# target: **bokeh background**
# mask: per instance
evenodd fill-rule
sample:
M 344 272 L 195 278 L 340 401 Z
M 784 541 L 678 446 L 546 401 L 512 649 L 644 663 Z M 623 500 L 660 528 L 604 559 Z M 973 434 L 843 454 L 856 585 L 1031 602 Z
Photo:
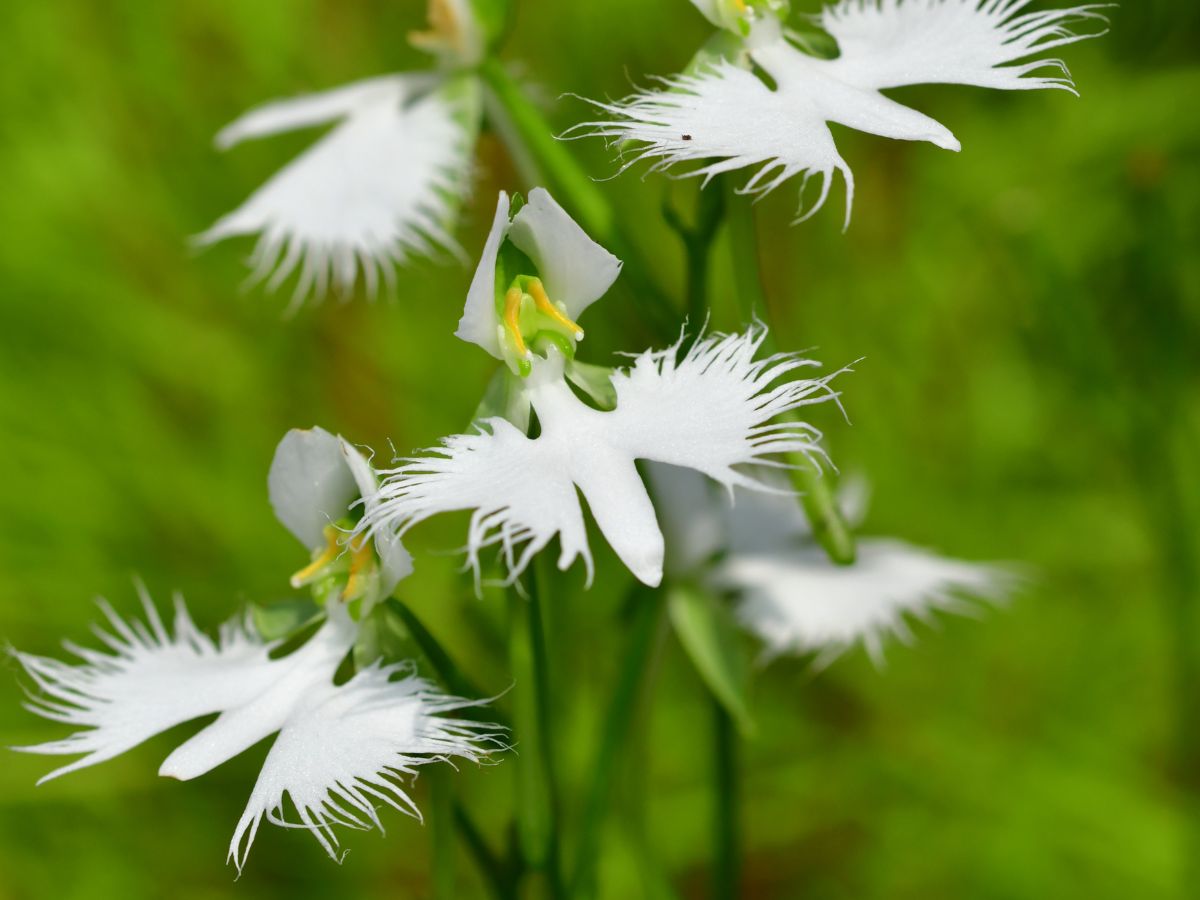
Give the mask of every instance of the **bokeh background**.
M 875 492 L 867 532 L 899 536 L 964 558 L 1024 561 L 1037 576 L 1009 609 L 923 631 L 916 648 L 894 647 L 882 673 L 856 652 L 814 679 L 803 660 L 777 662 L 754 675 L 759 736 L 745 746 L 746 898 L 1181 898 L 1193 896 L 1200 767 L 1197 613 L 1200 249 L 1200 8 L 1187 0 L 1131 0 L 1113 11 L 1110 36 L 1064 50 L 1084 97 L 940 87 L 896 92 L 956 131 L 962 154 L 836 131 L 859 182 L 854 225 L 842 235 L 838 192 L 817 219 L 793 229 L 794 185 L 759 205 L 760 232 L 783 346 L 812 347 L 831 364 L 867 357 L 844 385 L 852 426 L 827 412 L 819 419 L 843 468 L 868 473 Z M 266 504 L 265 471 L 286 428 L 319 424 L 382 450 L 420 447 L 467 424 L 493 362 L 451 336 L 471 272 L 453 263 L 409 269 L 396 302 L 329 302 L 284 322 L 285 297 L 238 293 L 248 242 L 194 254 L 186 242 L 312 139 L 300 133 L 215 153 L 210 136 L 248 105 L 425 63 L 403 40 L 424 16 L 417 0 L 181 0 L 165 3 L 3 3 L 0 122 L 0 638 L 29 651 L 53 652 L 62 637 L 86 640 L 97 594 L 132 612 L 136 573 L 163 602 L 179 588 L 199 621 L 212 626 L 247 602 L 287 597 L 286 576 L 306 560 Z M 348 834 L 349 857 L 338 867 L 304 833 L 265 829 L 239 882 L 223 857 L 265 746 L 193 783 L 164 782 L 153 772 L 185 727 L 106 764 L 35 789 L 52 760 L 8 753 L 0 765 L 0 899 L 425 897 L 428 831 L 394 814 L 387 834 Z M 678 646 L 667 638 L 633 764 L 623 773 L 602 871 L 606 897 L 643 897 L 638 859 L 652 855 L 681 897 L 704 897 L 709 838 L 708 705 Z M 506 55 L 540 91 L 556 128 L 588 116 L 566 93 L 619 97 L 646 74 L 676 71 L 710 31 L 685 0 L 523 1 Z M 578 568 L 557 585 L 571 602 L 552 603 L 556 712 L 570 816 L 575 812 L 621 645 L 623 578 L 602 550 L 597 589 L 581 596 Z M 406 596 L 483 686 L 503 691 L 508 675 L 494 645 L 497 614 L 455 575 L 456 524 L 424 528 L 413 540 L 422 562 Z M 658 213 L 665 196 L 686 205 L 696 188 L 629 173 L 603 185 L 666 286 L 681 285 L 680 248 Z M 486 136 L 460 239 L 475 254 L 500 188 L 525 188 L 497 139 Z M 637 298 L 620 292 L 589 313 L 585 356 L 602 363 L 640 339 Z M 497 839 L 511 804 L 511 773 L 502 765 L 459 775 L 460 795 Z M 43 741 L 60 731 L 24 712 L 15 670 L 0 680 L 0 745 Z M 715 324 L 734 325 L 728 267 L 714 260 Z M 591 173 L 615 171 L 600 142 L 574 143 Z M 464 857 L 461 896 L 483 896 Z

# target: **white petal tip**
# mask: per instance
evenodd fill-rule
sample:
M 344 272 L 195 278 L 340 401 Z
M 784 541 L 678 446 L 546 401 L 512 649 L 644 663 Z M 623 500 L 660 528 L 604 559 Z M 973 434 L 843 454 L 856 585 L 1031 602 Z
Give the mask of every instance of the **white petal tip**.
M 190 781 L 211 770 L 212 766 L 198 766 L 195 760 L 191 760 L 181 756 L 177 750 L 168 756 L 161 765 L 157 773 L 160 777 L 169 778 L 181 781 Z
M 638 580 L 647 586 L 653 588 L 658 588 L 661 584 L 663 576 L 663 568 L 661 563 L 656 566 L 639 567 L 634 573 Z

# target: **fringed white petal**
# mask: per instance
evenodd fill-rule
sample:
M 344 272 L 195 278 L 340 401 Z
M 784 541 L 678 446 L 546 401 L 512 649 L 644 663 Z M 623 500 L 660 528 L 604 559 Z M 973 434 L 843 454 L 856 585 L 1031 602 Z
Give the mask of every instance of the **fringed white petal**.
M 833 77 L 868 90 L 926 83 L 950 83 L 1011 90 L 1050 88 L 1074 90 L 1065 65 L 1061 60 L 1043 58 L 1020 65 L 1006 65 L 1098 34 L 1094 33 L 1075 34 L 1072 26 L 1107 22 L 1101 11 L 1108 4 L 1090 4 L 1070 8 L 1027 11 L 1031 0 L 843 0 L 820 13 L 820 24 L 838 41 L 840 57 L 824 64 Z M 1057 70 L 1057 75 L 1034 75 L 1040 70 Z
M 245 705 L 264 693 L 281 674 L 281 666 L 268 658 L 269 645 L 264 644 L 244 619 L 234 619 L 222 626 L 218 642 L 196 629 L 180 597 L 176 597 L 173 634 L 168 631 L 149 597 L 141 590 L 146 621 L 121 619 L 103 600 L 100 604 L 111 630 L 93 629 L 110 653 L 65 644 L 67 650 L 82 661 L 75 664 L 13 651 L 14 655 L 38 688 L 31 694 L 26 708 L 46 718 L 84 729 L 57 741 L 14 749 L 39 754 L 86 755 L 42 778 L 41 782 L 112 758 L 177 725 L 199 717 Z
M 817 652 L 816 666 L 827 665 L 852 646 L 861 642 L 877 665 L 882 665 L 884 641 L 895 636 L 907 644 L 913 639 L 906 617 L 932 623 L 934 611 L 970 614 L 974 608 L 962 594 L 1000 602 L 1014 586 L 1014 574 L 1002 568 L 951 560 L 895 540 L 868 539 L 859 541 L 856 564 L 846 567 L 834 565 L 818 545 L 799 546 L 785 553 L 751 554 L 731 554 L 716 573 L 717 582 L 740 591 L 739 619 L 765 642 L 768 654 Z
M 458 324 L 455 336 L 467 342 L 474 343 L 498 359 L 503 358 L 497 333 L 496 290 L 496 268 L 501 247 L 508 234 L 510 226 L 510 198 L 506 192 L 500 190 L 492 224 L 469 288 L 463 313 Z
M 589 237 L 544 188 L 535 188 L 529 193 L 528 201 L 514 217 L 509 237 L 515 246 L 530 257 L 537 267 L 550 298 L 565 305 L 568 318 L 577 320 L 590 305 L 605 294 L 618 277 L 622 265 L 621 261 Z
M 695 166 L 675 174 L 709 180 L 716 175 L 750 167 L 759 167 L 742 188 L 743 192 L 762 196 L 797 175 L 821 177 L 821 189 L 814 203 L 805 211 L 802 188 L 798 219 L 807 218 L 821 208 L 829 194 L 835 172 L 841 172 L 847 182 L 847 222 L 853 198 L 853 174 L 838 152 L 821 111 L 803 89 L 790 90 L 786 84 L 773 91 L 754 74 L 722 60 L 694 75 L 682 75 L 663 80 L 663 89 L 644 91 L 616 103 L 592 102 L 613 118 L 582 123 L 573 133 L 603 137 L 615 144 L 634 142 L 633 156 L 623 163 L 622 171 L 643 160 L 654 161 L 652 171 L 664 171 L 679 166 Z
M 736 468 L 764 464 L 778 467 L 780 454 L 801 454 L 816 462 L 824 455 L 818 445 L 821 432 L 805 422 L 775 419 L 810 405 L 838 398 L 829 383 L 847 369 L 817 378 L 802 378 L 799 374 L 821 364 L 786 352 L 762 358 L 756 357 L 767 333 L 763 326 L 755 326 L 742 333 L 706 335 L 681 354 L 682 340 L 666 350 L 642 352 L 630 369 L 616 373 L 612 379 L 617 398 L 609 439 L 634 457 L 696 469 L 727 487 L 765 488 L 757 478 Z
M 1025 12 L 1030 0 L 844 0 L 823 10 L 820 23 L 839 41 L 840 57 L 828 61 L 802 53 L 783 40 L 754 40 L 746 45 L 753 59 L 776 83 L 773 89 L 755 74 L 726 61 L 715 62 L 697 73 L 664 79 L 662 89 L 641 92 L 620 102 L 595 104 L 614 118 L 580 125 L 576 134 L 601 136 L 615 143 L 633 142 L 637 148 L 622 170 L 641 160 L 654 160 L 654 171 L 692 162 L 697 166 L 684 174 L 709 178 L 724 172 L 758 166 L 743 191 L 762 195 L 797 175 L 821 177 L 822 187 L 815 203 L 804 211 L 802 186 L 798 222 L 814 214 L 826 200 L 835 170 L 841 172 L 847 181 L 847 225 L 853 200 L 853 176 L 834 145 L 828 121 L 893 139 L 930 142 L 943 149 L 958 150 L 961 145 L 949 130 L 933 119 L 881 95 L 880 89 L 919 83 L 956 83 L 1003 89 L 1074 88 L 1062 60 L 1041 58 L 1021 63 L 1030 56 L 1097 35 L 1072 33 L 1071 26 L 1084 22 L 1105 22 L 1101 5 L 1090 4 L 1067 9 Z M 710 4 L 696 4 L 712 18 Z
M 347 515 L 349 506 L 360 495 L 354 474 L 347 464 L 339 439 L 320 427 L 309 429 L 291 429 L 278 445 L 269 470 L 268 489 L 270 501 L 278 519 L 299 540 L 310 549 L 325 545 L 323 528 Z
M 227 140 L 340 117 L 337 127 L 273 176 L 242 205 L 196 238 L 203 245 L 238 235 L 261 234 L 252 258 L 252 282 L 270 277 L 269 286 L 274 289 L 299 268 L 293 303 L 301 303 L 313 291 L 322 296 L 331 282 L 344 295 L 350 293 L 361 270 L 368 293 L 376 293 L 380 278 L 393 283 L 394 269 L 412 255 L 430 256 L 440 249 L 458 250 L 446 227 L 467 185 L 474 125 L 465 96 L 475 89 L 461 81 L 420 95 L 417 89 L 428 86 L 423 78 L 396 77 L 377 79 L 311 98 L 275 104 L 240 121 L 223 133 Z
M 787 354 L 754 360 L 766 332 L 758 327 L 744 334 L 702 338 L 681 358 L 680 345 L 639 356 L 631 370 L 613 376 L 618 402 L 614 412 L 602 412 L 583 404 L 562 379 L 562 359 L 555 354 L 537 362 L 525 388 L 542 430 L 531 440 L 503 419 L 488 420 L 480 433 L 450 437 L 429 456 L 411 459 L 388 473 L 378 499 L 359 527 L 368 530 L 388 529 L 400 533 L 438 512 L 474 509 L 468 540 L 468 560 L 478 573 L 480 549 L 499 544 L 512 579 L 518 576 L 530 559 L 558 533 L 561 540 L 560 569 L 582 554 L 591 575 L 591 560 L 575 486 L 584 495 L 597 524 L 616 553 L 639 579 L 654 587 L 662 580 L 664 542 L 651 501 L 634 465 L 638 458 L 694 468 L 726 485 L 761 488 L 758 481 L 733 467 L 757 464 L 786 464 L 772 458 L 780 454 L 818 455 L 818 432 L 806 423 L 771 421 L 803 406 L 837 397 L 824 379 L 797 379 L 796 372 L 815 364 Z
M 384 830 L 376 807 L 382 803 L 419 818 L 420 813 L 403 785 L 421 764 L 457 758 L 479 761 L 499 744 L 498 728 L 441 715 L 477 704 L 440 694 L 431 684 L 412 675 L 410 664 L 382 665 L 378 663 L 361 670 L 340 687 L 328 681 L 313 686 L 290 711 L 267 757 L 229 847 L 229 859 L 241 869 L 263 818 L 282 826 L 307 828 L 335 860 L 338 842 L 333 825 Z M 294 805 L 299 822 L 288 822 L 284 809 L 285 793 Z
M 217 719 L 181 745 L 166 758 L 159 770 L 160 775 L 186 781 L 196 778 L 237 755 L 280 729 L 293 709 L 312 693 L 331 683 L 338 667 L 353 645 L 357 629 L 344 608 L 335 602 L 328 607 L 328 617 L 317 633 L 296 651 L 268 663 L 269 680 L 259 686 L 253 696 L 238 704 L 224 707 Z

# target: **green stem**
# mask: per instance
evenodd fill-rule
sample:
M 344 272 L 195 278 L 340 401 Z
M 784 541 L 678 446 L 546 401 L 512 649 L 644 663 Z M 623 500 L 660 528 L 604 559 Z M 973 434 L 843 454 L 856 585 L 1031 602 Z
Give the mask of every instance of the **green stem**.
M 393 598 L 386 601 L 387 609 L 400 619 L 439 680 L 448 691 L 458 697 L 473 700 L 483 699 L 490 696 L 481 690 L 462 672 L 439 642 L 405 603 Z M 485 720 L 508 728 L 509 724 L 501 713 L 493 707 L 477 708 L 469 707 L 461 711 L 459 715 L 481 721 Z
M 649 274 L 652 270 L 638 251 L 635 243 L 627 238 L 619 218 L 604 194 L 578 163 L 564 143 L 556 138 L 549 122 L 497 59 L 489 58 L 480 67 L 480 75 L 490 90 L 505 120 L 501 129 L 517 147 L 512 151 L 515 156 L 529 158 L 546 179 L 552 192 L 572 213 L 591 237 L 608 248 L 624 262 L 624 273 L 634 287 L 640 303 L 639 310 L 661 339 L 674 339 L 678 325 L 678 313 L 670 299 Z
M 508 118 L 508 124 L 550 182 L 552 189 L 570 204 L 583 227 L 595 239 L 603 243 L 612 243 L 616 230 L 616 216 L 602 192 L 576 162 L 564 144 L 554 136 L 553 130 L 540 111 L 496 58 L 489 58 L 481 65 L 480 74 Z
M 455 799 L 448 785 L 442 786 L 445 780 L 444 772 L 434 771 L 438 778 L 433 787 L 435 807 L 439 798 L 448 795 L 453 812 L 449 818 L 443 808 L 435 810 L 435 828 L 449 819 L 453 821 L 483 876 L 491 888 L 497 900 L 513 900 L 512 876 L 505 872 L 465 808 Z M 455 664 L 449 655 L 413 612 L 402 601 L 392 598 L 386 601 L 386 608 L 402 621 L 431 668 L 443 686 L 453 694 L 466 699 L 480 699 L 486 696 L 473 685 Z M 507 724 L 498 710 L 490 706 L 485 709 L 469 707 L 459 712 L 462 716 L 495 723 L 507 728 Z M 447 853 L 445 842 L 434 835 L 435 875 L 435 890 L 438 886 L 437 876 L 440 870 L 437 861 L 440 845 L 442 853 Z M 453 892 L 434 896 L 454 897 Z
M 455 832 L 455 809 L 453 784 L 446 764 L 442 763 L 431 767 L 426 774 L 431 787 L 430 834 L 431 845 L 432 893 L 433 900 L 458 900 L 456 888 L 456 863 L 454 850 Z
M 695 220 L 692 225 L 687 225 L 668 200 L 663 203 L 663 214 L 668 224 L 679 236 L 684 246 L 686 258 L 686 307 L 689 326 L 696 333 L 707 319 L 709 310 L 708 277 L 711 248 L 724 217 L 725 197 L 723 191 L 699 189 L 698 193 Z
M 461 838 L 491 890 L 495 900 L 516 900 L 515 883 L 520 872 L 515 868 L 504 865 L 487 843 L 467 811 L 459 802 L 455 801 L 453 808 L 454 819 Z
M 743 317 L 747 322 L 757 317 L 764 321 L 768 330 L 762 348 L 766 354 L 778 353 L 771 309 L 762 279 L 753 207 L 747 197 L 730 191 L 726 204 L 736 291 Z M 837 502 L 833 479 L 824 476 L 820 468 L 801 456 L 790 460 L 793 464 L 790 474 L 816 539 L 833 562 L 843 565 L 853 564 L 856 554 L 854 538 Z
M 736 726 L 723 705 L 713 697 L 711 703 L 713 714 L 714 781 L 715 799 L 712 893 L 713 900 L 734 900 L 739 896 L 740 866 L 739 788 L 738 779 Z
M 514 683 L 513 692 L 514 718 L 517 755 L 514 766 L 517 789 L 519 843 L 527 868 L 540 882 L 541 893 L 556 900 L 563 896 L 560 866 L 557 813 L 558 803 L 549 711 L 549 683 L 538 578 L 531 574 L 528 580 L 528 598 L 522 598 L 515 590 L 509 591 L 509 653 Z
M 663 622 L 665 605 L 659 594 L 640 589 L 640 584 L 631 599 L 636 605 L 634 620 L 629 631 L 628 642 L 619 675 L 601 732 L 601 741 L 592 769 L 591 784 L 580 825 L 575 864 L 570 883 L 570 896 L 576 900 L 594 893 L 594 879 L 603 825 L 611 803 L 614 777 L 624 754 L 655 644 Z

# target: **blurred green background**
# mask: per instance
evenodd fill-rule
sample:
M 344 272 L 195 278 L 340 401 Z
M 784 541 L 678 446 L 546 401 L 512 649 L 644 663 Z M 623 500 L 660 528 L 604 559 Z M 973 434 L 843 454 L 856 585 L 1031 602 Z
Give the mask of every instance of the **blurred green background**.
M 784 347 L 812 347 L 831 365 L 867 357 L 844 385 L 851 426 L 828 410 L 816 415 L 842 468 L 868 473 L 876 491 L 867 531 L 907 538 L 965 558 L 1025 561 L 1038 577 L 1008 610 L 923 631 L 915 649 L 893 647 L 883 673 L 855 652 L 814 680 L 802 660 L 781 661 L 755 674 L 758 738 L 744 747 L 747 898 L 1182 898 L 1196 895 L 1186 867 L 1195 858 L 1199 757 L 1196 686 L 1200 415 L 1200 117 L 1200 11 L 1190 0 L 1133 0 L 1114 10 L 1110 36 L 1063 50 L 1083 93 L 1005 94 L 952 86 L 895 93 L 951 127 L 965 147 L 961 155 L 836 130 L 840 148 L 859 180 L 854 225 L 841 235 L 840 186 L 824 214 L 791 229 L 795 184 L 759 205 L 759 223 Z M 216 154 L 210 136 L 249 105 L 425 63 L 403 41 L 424 16 L 417 0 L 187 1 L 4 3 L 0 140 L 0 638 L 28 651 L 54 652 L 62 636 L 85 641 L 97 594 L 132 612 L 136 572 L 163 603 L 179 588 L 201 624 L 214 625 L 245 602 L 287 596 L 286 576 L 306 560 L 266 505 L 265 474 L 275 444 L 288 427 L 319 424 L 382 450 L 418 448 L 467 425 L 493 361 L 451 337 L 471 271 L 424 263 L 406 273 L 398 302 L 329 302 L 282 321 L 286 297 L 237 292 L 248 242 L 194 255 L 186 243 L 312 139 L 301 133 Z M 264 746 L 194 783 L 163 782 L 153 773 L 187 726 L 109 763 L 34 789 L 54 760 L 8 753 L 0 767 L 0 898 L 425 897 L 428 830 L 394 814 L 387 834 L 349 834 L 340 868 L 305 834 L 265 828 L 238 883 L 223 858 Z M 678 646 L 667 640 L 637 758 L 623 777 L 602 871 L 606 897 L 642 897 L 636 859 L 648 850 L 685 897 L 704 897 L 708 843 L 707 703 Z M 678 70 L 710 30 L 684 0 L 524 1 L 506 55 L 541 92 L 556 128 L 588 117 L 584 105 L 559 93 L 618 97 L 647 75 Z M 579 596 L 580 568 L 560 579 L 572 602 L 551 603 L 559 737 L 573 815 L 621 644 L 621 576 L 597 540 L 598 588 Z M 506 666 L 493 648 L 496 598 L 477 601 L 455 573 L 461 521 L 414 533 L 420 566 L 405 596 L 490 691 L 508 686 Z M 658 213 L 665 194 L 687 203 L 695 188 L 632 172 L 603 185 L 667 285 L 681 284 L 682 254 Z M 470 255 L 479 249 L 498 188 L 526 188 L 491 135 L 481 145 L 476 191 L 459 234 Z M 603 363 L 640 340 L 636 299 L 620 292 L 589 313 L 585 356 Z M 510 766 L 457 775 L 463 799 L 495 836 L 511 803 Z M 24 712 L 15 671 L 0 681 L 0 745 L 45 741 L 61 730 Z M 734 325 L 724 255 L 715 263 L 716 325 Z M 602 143 L 573 143 L 597 177 L 615 171 Z M 482 895 L 464 858 L 462 896 Z

